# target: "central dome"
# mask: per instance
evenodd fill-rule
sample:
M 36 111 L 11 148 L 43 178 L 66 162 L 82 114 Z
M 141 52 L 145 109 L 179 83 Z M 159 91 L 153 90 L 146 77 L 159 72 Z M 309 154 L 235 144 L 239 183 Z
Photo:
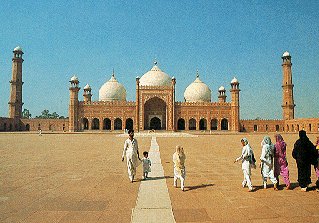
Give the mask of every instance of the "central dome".
M 194 82 L 189 85 L 186 89 L 184 93 L 184 98 L 186 102 L 211 102 L 211 91 L 207 85 L 199 79 L 199 75 L 197 73 L 197 76 Z
M 126 91 L 123 85 L 116 80 L 114 73 L 113 72 L 111 79 L 103 84 L 99 91 L 99 100 L 102 101 L 126 101 Z
M 160 69 L 157 65 L 157 63 L 156 62 L 152 69 L 143 75 L 140 79 L 140 85 L 143 86 L 171 86 L 171 79 L 168 74 L 167 74 Z

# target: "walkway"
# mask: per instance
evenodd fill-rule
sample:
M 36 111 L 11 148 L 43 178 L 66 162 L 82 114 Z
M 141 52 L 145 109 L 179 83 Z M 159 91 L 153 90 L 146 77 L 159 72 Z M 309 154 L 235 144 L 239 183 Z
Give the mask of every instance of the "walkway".
M 147 223 L 158 222 L 161 218 L 161 222 L 165 222 L 169 223 L 175 221 L 172 210 L 171 201 L 169 195 L 165 177 L 163 167 L 161 163 L 159 147 L 156 141 L 156 137 L 152 137 L 150 150 L 149 152 L 149 156 L 152 162 L 152 171 L 149 175 L 149 179 L 142 181 L 140 185 L 136 206 L 132 211 L 132 223 L 136 223 L 149 222 Z

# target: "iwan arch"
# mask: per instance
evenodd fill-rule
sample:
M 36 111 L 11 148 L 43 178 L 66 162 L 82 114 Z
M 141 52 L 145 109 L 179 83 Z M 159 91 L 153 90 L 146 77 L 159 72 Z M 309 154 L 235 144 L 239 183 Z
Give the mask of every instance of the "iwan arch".
M 230 102 L 226 101 L 226 89 L 222 85 L 218 90 L 218 101 L 211 102 L 211 89 L 199 77 L 198 72 L 194 81 L 185 89 L 183 102 L 175 101 L 175 93 L 176 77 L 171 77 L 160 69 L 156 62 L 151 69 L 140 77 L 136 77 L 136 101 L 126 101 L 126 89 L 116 78 L 114 72 L 109 80 L 100 87 L 98 101 L 92 101 L 92 88 L 87 84 L 83 89 L 83 100 L 79 98 L 80 88 L 79 79 L 75 76 L 71 77 L 69 89 L 70 94 L 68 119 L 22 119 L 22 74 L 23 52 L 20 47 L 16 47 L 13 52 L 12 75 L 9 104 L 9 118 L 0 118 L 0 131 L 35 131 L 39 129 L 46 131 L 68 131 L 72 132 L 91 131 L 113 131 L 127 129 L 134 129 L 138 131 L 150 130 L 183 131 L 198 131 L 202 130 L 238 132 L 242 131 L 253 132 L 273 132 L 277 131 L 292 132 L 302 129 L 312 132 L 319 132 L 319 118 L 303 119 L 294 119 L 294 111 L 293 88 L 291 66 L 291 56 L 287 51 L 282 55 L 283 79 L 282 87 L 283 91 L 283 120 L 240 120 L 239 81 L 234 77 L 230 83 Z

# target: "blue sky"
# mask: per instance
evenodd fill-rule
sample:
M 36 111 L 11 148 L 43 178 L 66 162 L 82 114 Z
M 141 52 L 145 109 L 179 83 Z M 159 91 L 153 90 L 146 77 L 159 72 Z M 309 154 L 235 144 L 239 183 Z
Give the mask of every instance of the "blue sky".
M 201 80 L 207 84 L 212 91 L 212 101 L 217 101 L 217 90 L 222 84 L 227 89 L 227 101 L 230 100 L 230 82 L 234 76 L 239 80 L 241 89 L 240 102 L 242 119 L 252 119 L 259 117 L 266 119 L 282 119 L 282 92 L 281 85 L 282 77 L 281 54 L 288 49 L 292 57 L 293 69 L 294 96 L 296 107 L 296 117 L 319 117 L 318 89 L 319 77 L 319 1 L 202 1 L 153 0 L 125 1 L 114 0 L 104 1 L 28 1 L 0 0 L 0 116 L 4 117 L 8 116 L 8 106 L 11 75 L 12 49 L 19 45 L 24 50 L 23 77 L 23 96 L 24 108 L 29 109 L 33 117 L 40 114 L 45 109 L 67 117 L 69 98 L 69 79 L 75 74 L 79 77 L 81 89 L 80 100 L 82 100 L 83 87 L 88 83 L 92 86 L 93 100 L 98 100 L 98 90 L 110 77 L 114 67 L 116 78 L 127 88 L 127 101 L 135 101 L 135 76 L 141 76 L 152 68 L 155 57 L 161 69 L 171 76 L 175 76 L 177 81 L 176 93 L 177 101 L 183 101 L 184 90 L 195 78 L 198 68 Z

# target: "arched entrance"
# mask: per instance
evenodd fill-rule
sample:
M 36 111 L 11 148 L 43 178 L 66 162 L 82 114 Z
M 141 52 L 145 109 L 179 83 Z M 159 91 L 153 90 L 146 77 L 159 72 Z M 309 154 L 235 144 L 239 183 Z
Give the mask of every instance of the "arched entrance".
M 151 117 L 150 124 L 150 129 L 159 130 L 163 129 L 161 127 L 161 120 L 159 118 L 155 117 L 153 117 L 152 119 Z
M 92 130 L 99 130 L 99 119 L 98 118 L 94 118 L 92 121 Z
M 105 118 L 103 121 L 103 130 L 111 130 L 111 120 L 109 118 Z
M 189 130 L 196 130 L 196 120 L 193 118 L 189 120 Z
M 180 130 L 185 130 L 185 120 L 181 118 L 179 120 L 178 118 L 177 129 Z
M 82 129 L 84 130 L 88 130 L 89 128 L 89 123 L 87 118 L 83 118 L 82 121 Z
M 207 130 L 207 123 L 206 118 L 205 120 L 204 118 L 199 121 L 199 126 L 200 130 Z
M 144 105 L 144 128 L 145 130 L 149 129 L 166 130 L 166 109 L 167 107 L 165 102 L 161 99 L 157 97 L 156 97 L 149 99 Z
M 30 125 L 28 124 L 26 124 L 26 131 L 30 131 Z
M 133 120 L 131 118 L 127 118 L 129 119 L 126 119 L 126 122 L 125 129 L 129 129 L 127 130 L 133 129 Z
M 114 130 L 122 130 L 122 120 L 120 118 L 116 118 L 114 121 Z
M 224 118 L 224 119 L 221 120 L 221 130 L 228 130 L 228 120 Z

